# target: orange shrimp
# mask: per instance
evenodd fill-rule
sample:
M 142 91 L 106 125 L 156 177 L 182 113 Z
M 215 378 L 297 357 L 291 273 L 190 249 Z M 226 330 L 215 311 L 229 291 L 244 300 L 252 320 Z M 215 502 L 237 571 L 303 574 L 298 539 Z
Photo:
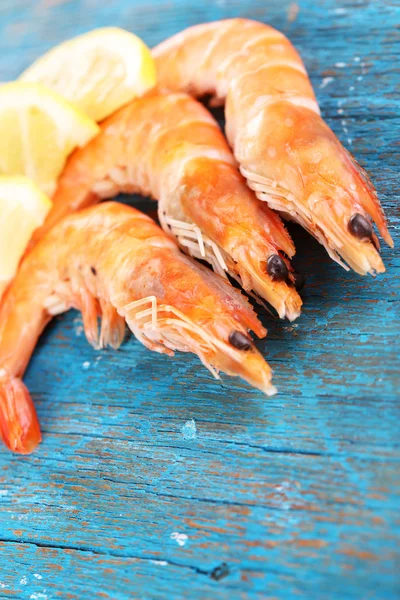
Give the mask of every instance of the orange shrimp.
M 375 191 L 366 174 L 346 150 L 323 120 L 302 60 L 287 38 L 280 32 L 262 23 L 238 18 L 194 26 L 163 42 L 152 51 L 157 64 L 159 86 L 163 89 L 186 91 L 195 95 L 213 94 L 215 104 L 225 103 L 226 132 L 242 173 L 259 198 L 286 217 L 298 222 L 323 244 L 332 259 L 348 269 L 341 257 L 359 274 L 383 272 L 385 268 L 378 252 L 379 243 L 373 231 L 370 217 L 374 220 L 384 240 L 392 247 L 393 243 L 387 228 L 386 221 Z
M 29 392 L 21 380 L 41 332 L 52 317 L 73 307 L 81 310 L 86 338 L 96 348 L 110 345 L 116 349 L 123 341 L 125 321 L 138 339 L 149 349 L 170 355 L 176 350 L 195 353 L 218 379 L 218 369 L 235 376 L 240 376 L 269 395 L 277 391 L 271 384 L 271 369 L 253 345 L 247 331 L 252 330 L 261 338 L 266 332 L 246 299 L 225 280 L 180 252 L 175 242 L 147 216 L 128 206 L 110 201 L 66 217 L 43 237 L 24 260 L 0 307 L 0 435 L 9 449 L 22 453 L 30 453 L 41 440 L 40 428 Z M 98 316 L 103 318 L 98 332 Z
M 297 276 L 292 270 L 287 257 L 292 257 L 295 251 L 294 246 L 279 217 L 264 204 L 260 203 L 239 172 L 230 149 L 217 123 L 203 106 L 186 94 L 162 95 L 154 93 L 128 104 L 102 123 L 100 134 L 85 147 L 74 152 L 68 161 L 53 199 L 54 205 L 44 225 L 34 235 L 33 244 L 62 216 L 104 198 L 109 198 L 122 191 L 143 193 L 159 200 L 159 219 L 164 229 L 176 237 L 180 245 L 192 256 L 208 260 L 219 274 L 224 276 L 226 271 L 239 280 L 246 291 L 254 291 L 273 306 L 281 318 L 295 319 L 300 313 L 302 301 L 296 290 Z

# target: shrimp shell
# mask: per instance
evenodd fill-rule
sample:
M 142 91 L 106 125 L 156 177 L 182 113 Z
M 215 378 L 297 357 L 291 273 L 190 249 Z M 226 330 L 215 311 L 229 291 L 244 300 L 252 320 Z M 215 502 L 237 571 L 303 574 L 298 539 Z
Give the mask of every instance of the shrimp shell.
M 107 345 L 117 348 L 123 340 L 125 321 L 138 339 L 149 349 L 170 355 L 176 350 L 195 353 L 209 370 L 218 378 L 218 371 L 241 377 L 267 394 L 276 392 L 271 383 L 271 369 L 251 342 L 247 332 L 252 329 L 261 338 L 266 332 L 246 299 L 225 280 L 181 253 L 175 243 L 150 218 L 129 206 L 112 202 L 107 202 L 65 218 L 43 237 L 24 260 L 0 307 L 0 435 L 7 446 L 16 452 L 30 453 L 42 439 L 33 404 L 28 391 L 21 380 L 41 332 L 52 317 L 73 307 L 82 311 L 85 334 L 89 342 L 97 349 Z M 232 334 L 247 346 L 241 349 L 230 341 Z M 102 319 L 100 333 L 98 327 L 98 316 Z
M 341 257 L 359 274 L 382 272 L 386 270 L 378 253 L 379 245 L 368 219 L 373 219 L 387 244 L 393 245 L 377 195 L 365 172 L 345 149 L 323 120 L 302 60 L 288 39 L 280 32 L 262 23 L 245 19 L 231 19 L 191 27 L 160 44 L 152 51 L 157 65 L 159 86 L 163 89 L 185 91 L 197 96 L 212 94 L 214 104 L 225 104 L 226 134 L 250 188 L 255 191 L 258 197 L 283 216 L 301 224 L 325 247 L 332 259 L 348 269 Z M 351 228 L 351 220 L 357 214 L 364 224 L 365 234 L 355 235 Z
M 278 215 L 259 202 L 238 171 L 236 162 L 217 123 L 204 107 L 186 94 L 164 94 L 152 93 L 127 105 L 102 123 L 100 134 L 85 147 L 74 152 L 68 161 L 53 199 L 53 207 L 44 225 L 34 234 L 33 243 L 64 215 L 122 192 L 138 192 L 159 199 L 159 220 L 165 231 L 174 236 L 185 251 L 195 257 L 207 260 L 219 274 L 226 277 L 226 272 L 239 280 L 245 290 L 255 292 L 273 306 L 281 318 L 295 319 L 300 313 L 302 301 L 294 286 L 294 276 L 287 257 L 292 257 L 295 251 L 294 246 Z M 278 280 L 268 273 L 268 259 L 277 254 L 286 267 L 288 275 L 285 280 Z

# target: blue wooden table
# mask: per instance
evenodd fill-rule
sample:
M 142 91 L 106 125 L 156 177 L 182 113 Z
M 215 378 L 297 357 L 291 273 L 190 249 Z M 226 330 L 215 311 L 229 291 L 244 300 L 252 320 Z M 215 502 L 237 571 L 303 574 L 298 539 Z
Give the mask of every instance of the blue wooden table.
M 200 22 L 239 15 L 263 20 L 287 33 L 303 56 L 327 121 L 372 176 L 390 220 L 396 250 L 382 249 L 387 272 L 375 280 L 347 273 L 330 261 L 322 248 L 298 227 L 291 228 L 298 249 L 297 266 L 307 271 L 304 314 L 294 325 L 264 317 L 270 336 L 259 345 L 275 371 L 279 395 L 269 399 L 236 380 L 215 383 L 197 359 L 181 354 L 172 359 L 149 352 L 131 337 L 118 352 L 92 350 L 84 339 L 80 315 L 71 312 L 52 323 L 44 334 L 25 378 L 36 402 L 45 441 L 32 457 L 14 456 L 0 449 L 0 598 L 61 599 L 284 599 L 288 598 L 391 599 L 400 595 L 399 450 L 399 171 L 400 135 L 399 10 L 391 0 L 304 0 L 295 5 L 285 0 L 111 0 L 0 0 L 0 81 L 14 78 L 39 54 L 62 40 L 95 27 L 114 24 L 136 31 L 151 46 L 184 27 Z M 149 201 L 128 199 L 148 209 Z

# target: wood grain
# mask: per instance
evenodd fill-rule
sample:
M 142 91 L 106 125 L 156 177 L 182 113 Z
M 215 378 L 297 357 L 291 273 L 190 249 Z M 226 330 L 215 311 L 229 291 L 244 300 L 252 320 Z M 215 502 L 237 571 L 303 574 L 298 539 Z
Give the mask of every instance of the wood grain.
M 2 0 L 0 7 L 0 80 L 11 80 L 36 57 L 59 41 L 94 27 L 113 24 L 132 29 L 152 45 L 190 24 L 239 15 L 260 19 L 286 32 L 303 55 L 326 120 L 372 176 L 389 218 L 396 248 L 381 251 L 388 271 L 376 280 L 346 273 L 330 261 L 321 247 L 297 226 L 291 228 L 299 252 L 295 263 L 307 272 L 304 315 L 293 325 L 263 316 L 270 333 L 267 341 L 258 344 L 274 369 L 279 395 L 268 399 L 235 379 L 215 383 L 194 357 L 180 355 L 172 359 L 150 353 L 130 337 L 119 352 L 94 352 L 84 340 L 79 314 L 73 312 L 58 319 L 45 331 L 25 378 L 36 402 L 44 433 L 44 443 L 32 457 L 16 457 L 0 449 L 0 598 L 209 599 L 317 598 L 364 599 L 400 597 L 399 512 L 399 329 L 399 134 L 400 128 L 399 9 L 392 1 L 301 1 L 297 17 L 289 1 L 225 0 L 202 2 L 191 0 L 114 1 Z M 136 197 L 123 199 L 148 210 L 155 206 Z

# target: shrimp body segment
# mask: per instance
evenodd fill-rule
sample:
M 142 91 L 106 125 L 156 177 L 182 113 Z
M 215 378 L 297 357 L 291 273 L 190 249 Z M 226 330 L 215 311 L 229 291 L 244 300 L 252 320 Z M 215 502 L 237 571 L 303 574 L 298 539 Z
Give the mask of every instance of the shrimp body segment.
M 221 276 L 226 276 L 226 272 L 239 279 L 244 289 L 255 292 L 273 306 L 281 318 L 295 319 L 300 313 L 301 299 L 294 286 L 295 276 L 286 257 L 292 257 L 295 251 L 293 244 L 278 215 L 259 202 L 238 171 L 235 160 L 217 123 L 203 106 L 186 94 L 173 94 L 163 95 L 155 93 L 136 100 L 118 111 L 102 123 L 100 134 L 85 147 L 75 152 L 68 161 L 53 199 L 53 207 L 43 227 L 36 232 L 34 242 L 62 216 L 104 198 L 110 198 L 121 192 L 139 192 L 159 200 L 159 219 L 164 229 L 175 237 L 184 250 L 195 257 L 207 260 Z M 268 263 L 272 256 L 279 260 L 283 271 L 283 276 L 278 277 L 270 271 Z
M 244 19 L 232 19 L 192 27 L 163 42 L 152 51 L 157 63 L 159 87 L 163 89 L 186 91 L 196 96 L 212 93 L 214 104 L 225 104 L 226 132 L 242 173 L 259 198 L 287 218 L 297 221 L 323 244 L 331 257 L 347 269 L 341 258 L 353 269 L 360 274 L 384 272 L 384 266 L 378 252 L 379 244 L 372 228 L 370 218 L 375 222 L 384 240 L 392 247 L 393 243 L 387 228 L 386 221 L 375 191 L 366 174 L 342 145 L 320 116 L 319 108 L 302 60 L 287 38 L 280 32 L 262 23 Z
M 125 321 L 138 339 L 149 349 L 171 355 L 176 350 L 195 353 L 218 379 L 218 370 L 241 377 L 267 394 L 276 393 L 271 381 L 271 369 L 251 342 L 247 330 L 253 330 L 259 338 L 267 334 L 247 300 L 225 280 L 180 252 L 175 242 L 147 216 L 128 206 L 111 201 L 66 217 L 42 238 L 24 260 L 0 307 L 0 436 L 11 451 L 30 453 L 41 440 L 40 430 L 30 394 L 21 380 L 41 332 L 52 317 L 73 307 L 82 311 L 85 334 L 89 342 L 96 348 L 107 346 L 118 347 L 123 340 Z M 97 318 L 101 317 L 100 331 Z

